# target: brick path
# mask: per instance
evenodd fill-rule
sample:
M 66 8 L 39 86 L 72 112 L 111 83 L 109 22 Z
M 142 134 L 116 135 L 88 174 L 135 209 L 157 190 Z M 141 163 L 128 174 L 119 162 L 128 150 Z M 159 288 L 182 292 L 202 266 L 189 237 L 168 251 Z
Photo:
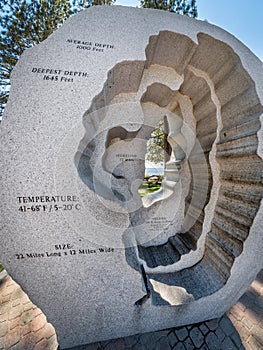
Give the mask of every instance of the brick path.
M 22 290 L 19 285 L 14 282 L 11 277 L 2 272 L 0 275 L 0 349 L 23 350 L 53 350 L 57 349 L 57 339 L 53 326 L 47 322 L 45 315 L 31 302 L 26 294 Z
M 129 349 L 138 350 L 167 350 L 171 349 L 182 350 L 234 350 L 238 349 L 255 350 L 259 350 L 263 349 L 263 269 L 247 291 L 235 305 L 228 312 L 220 318 L 194 325 L 132 336 L 84 346 L 75 347 L 74 350 L 125 350 Z M 15 282 L 8 275 L 0 274 L 0 350 L 53 350 L 57 349 L 57 341 L 55 331 L 51 324 L 47 323 L 46 318 L 38 307 L 32 304 L 27 296 Z

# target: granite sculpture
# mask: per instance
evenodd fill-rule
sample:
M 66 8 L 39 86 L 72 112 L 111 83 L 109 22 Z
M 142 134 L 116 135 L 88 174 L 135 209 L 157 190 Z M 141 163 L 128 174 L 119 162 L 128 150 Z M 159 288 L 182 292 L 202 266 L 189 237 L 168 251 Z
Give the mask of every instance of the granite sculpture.
M 11 275 L 43 311 L 56 330 L 61 348 L 198 322 L 220 316 L 240 297 L 262 267 L 262 172 L 263 166 L 262 119 L 263 77 L 262 62 L 232 35 L 215 26 L 183 16 L 160 11 L 112 6 L 95 6 L 74 16 L 41 44 L 24 52 L 12 74 L 12 90 L 1 127 L 2 186 L 1 217 L 1 260 Z M 145 173 L 146 143 L 158 122 L 166 118 L 169 150 L 166 155 L 163 183 L 160 190 L 143 198 L 137 193 Z

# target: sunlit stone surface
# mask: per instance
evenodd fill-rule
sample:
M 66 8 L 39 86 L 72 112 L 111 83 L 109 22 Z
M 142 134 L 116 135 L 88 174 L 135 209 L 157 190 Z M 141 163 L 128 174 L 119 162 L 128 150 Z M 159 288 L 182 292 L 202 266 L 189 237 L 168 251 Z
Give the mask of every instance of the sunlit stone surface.
M 239 298 L 255 277 L 263 265 L 262 214 L 262 128 L 261 124 L 263 83 L 262 63 L 238 40 L 219 28 L 184 16 L 158 11 L 115 7 L 93 7 L 71 18 L 44 42 L 23 54 L 12 74 L 12 91 L 1 128 L 1 186 L 2 190 L 1 213 L 1 260 L 11 275 L 45 313 L 55 328 L 62 348 L 198 322 L 220 316 Z M 170 150 L 166 156 L 164 179 L 160 190 L 141 199 L 138 190 L 144 178 L 146 143 L 161 118 L 166 118 Z

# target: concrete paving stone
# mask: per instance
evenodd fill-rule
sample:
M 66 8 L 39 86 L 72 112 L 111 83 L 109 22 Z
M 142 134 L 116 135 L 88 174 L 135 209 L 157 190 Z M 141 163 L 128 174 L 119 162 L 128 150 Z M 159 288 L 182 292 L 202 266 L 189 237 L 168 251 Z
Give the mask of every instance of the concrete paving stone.
M 19 299 L 19 303 L 21 299 L 24 294 L 23 290 L 16 284 L 16 286 L 15 284 L 16 288 L 14 288 L 14 290 L 12 294 L 11 300 L 13 300 L 13 301 L 17 299 Z
M 9 311 L 11 308 L 11 304 L 9 303 L 3 303 L 5 304 L 1 304 L 0 307 L 0 315 L 2 315 L 8 312 L 9 312 Z
M 146 345 L 145 348 L 147 350 L 156 350 L 155 347 L 156 343 L 150 343 Z M 126 350 L 126 348 L 124 349 Z
M 10 330 L 16 327 L 20 326 L 20 317 L 18 317 L 14 319 L 9 322 L 9 328 Z
M 124 350 L 126 349 L 124 340 L 121 338 L 119 340 L 118 338 L 115 342 L 115 349 L 118 350 Z
M 25 350 L 23 349 L 21 347 L 21 346 L 20 342 L 14 345 L 9 349 L 7 350 Z M 24 349 L 26 350 L 28 349 Z
M 163 337 L 167 337 L 170 331 L 169 329 L 167 330 L 163 330 L 155 332 L 154 331 L 155 335 L 155 339 L 159 339 Z
M 43 333 L 44 328 L 39 329 L 38 331 L 34 332 L 35 343 L 37 343 L 41 341 L 43 339 L 47 339 L 44 335 L 44 331 Z
M 224 317 L 220 319 L 219 325 L 223 332 L 228 336 L 229 336 L 235 332 L 235 329 L 233 325 L 227 316 L 224 316 Z
M 187 350 L 182 342 L 180 342 L 176 344 L 172 349 L 175 350 Z M 167 350 L 165 349 L 164 349 L 162 350 Z
M 244 315 L 245 308 L 243 312 L 237 305 L 235 305 L 229 310 L 228 315 L 233 315 L 233 316 L 236 320 L 241 321 Z
M 8 332 L 5 338 L 5 348 L 9 349 L 10 348 L 14 345 L 19 342 L 21 336 L 21 332 L 20 327 L 17 327 L 12 330 Z
M 6 286 L 14 285 L 15 284 L 14 280 L 9 276 L 11 275 L 7 275 L 5 279 L 5 282 Z
M 261 281 L 257 279 L 256 279 L 252 282 L 251 286 L 259 295 L 261 290 L 263 286 L 263 285 L 262 281 Z
M 239 323 L 236 328 L 239 334 L 242 341 L 242 342 L 246 342 L 250 335 L 250 333 L 248 329 L 241 323 Z
M 24 304 L 23 303 L 23 307 L 24 311 L 27 311 L 32 309 L 33 310 L 34 310 L 33 307 L 34 306 L 30 301 L 28 302 Z
M 18 343 L 11 347 L 9 350 L 21 350 L 21 347 L 19 341 Z
M 244 317 L 242 320 L 242 322 L 250 331 L 252 329 L 254 325 L 253 324 L 248 318 Z
M 215 350 L 219 350 L 220 348 L 220 342 L 218 338 L 214 333 L 210 332 L 206 335 L 205 340 L 205 342 L 208 348 L 208 349 Z
M 32 303 L 31 302 L 27 294 L 25 293 L 24 293 L 21 299 L 21 303 L 23 304 L 27 304 L 28 302 Z
M 51 350 L 57 350 L 58 348 L 58 344 L 56 335 L 52 336 L 52 337 L 48 339 L 48 349 Z
M 215 331 L 215 333 L 221 343 L 224 339 L 225 339 L 226 335 L 220 327 L 218 327 Z
M 199 348 L 204 342 L 204 336 L 201 331 L 198 327 L 194 327 L 190 332 L 190 337 L 192 341 L 196 348 Z
M 263 310 L 263 297 L 261 296 L 257 297 L 255 300 L 255 304 L 260 308 Z
M 0 340 L 0 350 L 3 350 L 4 348 L 4 337 L 1 337 Z
M 83 346 L 83 350 L 102 350 L 102 349 L 104 350 L 105 348 L 99 344 L 97 343 L 95 344 L 90 344 L 88 348 L 88 346 L 84 347 Z
M 199 349 L 202 350 L 210 350 L 212 349 L 208 349 L 207 345 L 205 344 Z M 215 350 L 215 349 L 214 348 L 214 350 Z
M 158 348 L 161 350 L 166 349 L 170 349 L 171 347 L 169 341 L 168 336 L 167 336 L 160 338 L 160 340 L 158 342 Z
M 12 305 L 11 303 L 12 307 L 14 307 L 20 304 L 21 303 L 21 299 L 20 298 L 16 298 L 18 299 L 13 300 Z
M 215 319 L 205 322 L 206 326 L 210 329 L 208 330 L 214 331 L 218 326 L 219 319 Z
M 91 344 L 85 347 L 85 346 L 81 349 L 84 350 L 99 350 L 103 349 L 104 350 L 105 348 L 100 346 L 100 344 L 96 344 L 98 343 L 94 344 Z M 106 347 L 108 345 L 107 343 Z
M 86 345 L 79 346 L 67 349 L 68 350 L 100 350 L 104 349 L 103 344 L 107 344 L 106 345 L 110 342 L 102 342 L 101 344 L 99 343 L 94 343 Z M 61 350 L 59 347 L 58 350 Z
M 234 306 L 239 308 L 241 311 L 245 311 L 246 310 L 246 306 L 239 300 Z
M 46 318 L 44 314 L 41 314 L 39 315 L 32 320 L 31 325 L 31 330 L 34 332 L 38 331 L 39 329 L 43 328 L 46 323 Z
M 155 343 L 159 341 L 157 340 L 159 340 L 161 336 L 160 336 L 159 332 L 152 332 L 147 334 L 151 334 L 152 343 Z M 139 337 L 139 343 L 140 341 L 140 335 Z
M 4 291 L 1 291 L 1 297 L 3 297 L 7 296 L 11 294 L 11 296 L 14 291 L 15 291 L 16 287 L 16 286 L 12 284 L 13 285 L 5 286 L 6 287 L 2 290 Z
M 17 305 L 17 306 L 11 308 L 8 315 L 8 319 L 11 320 L 21 316 L 21 315 L 23 312 L 23 307 L 21 305 Z
M 240 299 L 240 302 L 243 303 L 246 308 L 250 308 L 253 307 L 254 301 L 254 297 L 252 297 L 249 293 L 245 293 Z
M 0 332 L 0 337 L 1 337 L 5 336 L 8 332 L 9 326 L 8 321 L 3 322 L 1 323 Z
M 110 342 L 104 347 L 102 348 L 105 350 L 116 350 L 115 343 L 116 342 Z
M 221 346 L 223 348 L 221 349 L 228 350 L 239 350 L 236 346 L 231 340 L 228 336 L 223 342 Z
M 135 336 L 130 336 L 125 338 L 124 340 L 127 347 L 130 348 L 138 342 L 139 338 L 139 336 L 137 335 L 133 335 Z
M 23 326 L 21 326 L 21 331 L 23 336 L 25 336 L 27 334 L 31 332 L 31 324 L 30 323 Z
M 251 332 L 253 336 L 255 336 L 262 341 L 263 344 L 263 330 L 259 325 L 255 325 L 257 326 L 254 326 L 252 332 Z
M 140 343 L 146 346 L 153 341 L 152 333 L 146 333 L 139 336 L 139 343 Z
M 35 311 L 35 317 L 37 317 L 37 316 L 42 314 L 42 313 L 41 309 L 37 308 L 38 307 L 34 308 L 33 306 L 33 308 Z
M 1 303 L 3 304 L 9 302 L 11 299 L 12 294 L 8 294 L 7 296 L 1 298 Z
M 36 344 L 35 345 L 33 349 L 36 350 L 49 350 L 48 347 L 48 343 L 47 339 L 44 339 L 42 340 Z
M 247 341 L 250 346 L 253 350 L 258 350 L 263 349 L 263 344 L 260 340 L 255 337 L 251 336 L 248 340 L 249 341 Z
M 253 309 L 252 310 L 255 314 L 259 315 L 260 318 L 262 318 L 263 314 L 263 307 L 258 306 L 256 303 L 253 305 Z
M 151 334 L 151 343 L 157 343 L 161 337 L 166 336 L 168 335 L 167 331 L 159 331 L 155 332 L 148 333 L 146 334 Z M 141 343 L 140 340 L 141 335 L 139 335 L 138 342 Z M 148 346 L 149 346 L 149 344 L 145 344 Z
M 176 345 L 177 342 L 178 344 L 178 339 L 174 333 L 174 332 L 171 331 L 168 336 L 169 343 L 172 348 Z
M 204 336 L 205 335 L 209 332 L 209 330 L 205 324 L 201 324 L 199 327 L 199 328 Z
M 49 323 L 46 323 L 43 329 L 43 333 L 44 337 L 48 338 L 47 339 L 51 337 L 56 334 L 55 331 L 54 327 Z
M 183 328 L 179 328 L 175 330 L 175 334 L 180 341 L 184 341 L 188 336 L 188 329 L 187 331 L 186 327 L 181 327 Z
M 231 335 L 231 339 L 237 347 L 239 349 L 244 349 L 244 345 L 243 347 L 241 339 L 237 331 L 236 331 Z
M 7 313 L 0 315 L 0 323 L 1 323 L 7 320 L 8 318 L 8 311 Z
M 249 343 L 245 343 L 245 350 L 253 350 Z
M 242 321 L 237 321 L 237 319 L 231 314 L 229 314 L 227 315 L 232 323 L 234 328 L 238 327 L 236 326 Z
M 146 347 L 141 344 L 137 343 L 133 346 L 132 347 L 131 349 L 134 350 L 147 350 Z
M 22 314 L 21 318 L 20 319 L 20 325 L 22 326 L 28 323 L 33 320 L 34 316 L 34 310 L 30 309 L 28 311 L 24 311 Z
M 184 345 L 186 349 L 187 350 L 196 350 L 196 349 L 192 342 L 190 338 L 189 337 L 185 339 L 183 345 L 184 343 Z
M 263 316 L 263 312 L 261 313 L 259 313 L 252 309 L 247 309 L 244 314 L 244 316 L 245 318 L 250 320 L 250 322 L 251 322 L 255 325 L 256 325 L 261 321 Z
M 169 344 L 167 348 L 167 346 L 165 347 L 161 344 L 158 342 L 154 344 L 156 345 L 155 346 L 154 350 L 161 350 L 165 349 L 170 350 L 171 348 Z M 144 348 L 147 349 L 147 347 Z
M 249 296 L 249 297 L 253 299 L 257 297 L 259 295 L 258 293 L 252 285 L 250 285 L 245 294 Z
M 156 342 L 150 342 L 152 343 L 147 343 L 149 344 L 145 345 L 145 349 L 148 350 L 156 350 L 155 346 L 156 348 Z M 126 350 L 126 348 L 124 349 Z

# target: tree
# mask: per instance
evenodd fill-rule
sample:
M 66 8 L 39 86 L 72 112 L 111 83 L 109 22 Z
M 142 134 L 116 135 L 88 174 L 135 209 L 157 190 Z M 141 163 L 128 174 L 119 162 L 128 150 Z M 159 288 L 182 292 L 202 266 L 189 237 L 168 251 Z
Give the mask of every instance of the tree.
M 75 13 L 94 5 L 106 4 L 110 5 L 116 1 L 114 0 L 28 0 L 0 0 L 0 34 L 1 38 L 0 49 L 0 116 L 1 116 L 9 95 L 10 83 L 10 74 L 19 57 L 26 48 L 33 46 L 44 40 L 69 17 Z
M 26 48 L 33 46 L 44 40 L 69 17 L 75 13 L 94 5 L 100 5 L 104 4 L 111 5 L 117 0 L 0 0 L 0 34 L 1 38 L 0 49 L 0 118 L 9 95 L 10 83 L 10 74 L 19 57 Z M 141 0 L 141 7 L 148 8 L 155 8 L 183 14 L 193 17 L 197 16 L 196 0 Z
M 166 136 L 164 132 L 164 121 L 160 120 L 156 128 L 153 130 L 149 139 L 147 142 L 147 147 L 146 160 L 156 163 L 164 162 L 165 158 L 165 146 Z
M 146 8 L 150 8 L 164 10 L 181 14 L 196 18 L 197 16 L 197 9 L 196 0 L 141 0 L 141 7 Z
M 157 126 L 152 133 L 150 138 L 147 143 L 147 147 L 146 160 L 150 161 L 155 163 L 164 162 L 168 160 L 171 153 L 171 147 L 167 141 L 167 137 L 168 127 L 164 122 L 165 121 L 160 121 Z M 197 17 L 197 9 L 196 0 L 141 0 L 141 7 L 146 8 L 150 8 L 164 10 L 181 14 L 186 15 L 192 17 Z

